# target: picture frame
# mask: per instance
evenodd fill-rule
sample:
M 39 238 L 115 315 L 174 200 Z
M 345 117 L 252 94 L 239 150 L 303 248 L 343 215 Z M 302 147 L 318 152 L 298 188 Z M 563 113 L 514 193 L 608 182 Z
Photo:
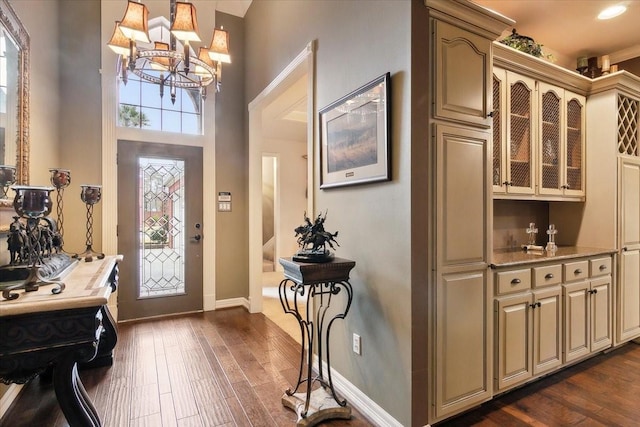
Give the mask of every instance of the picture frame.
M 320 188 L 324 189 L 391 180 L 390 137 L 390 96 L 391 92 L 390 81 L 390 72 L 375 79 L 327 106 L 319 111 L 321 177 Z

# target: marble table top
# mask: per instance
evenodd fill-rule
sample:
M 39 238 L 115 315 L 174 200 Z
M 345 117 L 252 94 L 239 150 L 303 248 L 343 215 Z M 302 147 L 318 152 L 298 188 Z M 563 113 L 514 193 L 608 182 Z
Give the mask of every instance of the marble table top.
M 91 263 L 80 260 L 62 276 L 58 279 L 65 283 L 65 290 L 59 294 L 51 294 L 52 286 L 41 286 L 38 291 L 28 292 L 22 290 L 12 291 L 19 293 L 19 298 L 12 300 L 5 300 L 0 297 L 0 317 L 31 313 L 100 306 L 107 304 L 112 288 L 106 284 L 116 263 L 122 261 L 122 254 L 113 256 L 106 256 L 103 260 L 94 259 Z
M 553 254 L 546 251 L 527 251 L 514 249 L 504 250 L 498 250 L 494 251 L 491 266 L 493 268 L 509 267 L 513 266 L 550 261 L 560 261 L 574 258 L 603 255 L 608 255 L 618 252 L 614 249 L 597 248 L 570 246 L 560 246 Z

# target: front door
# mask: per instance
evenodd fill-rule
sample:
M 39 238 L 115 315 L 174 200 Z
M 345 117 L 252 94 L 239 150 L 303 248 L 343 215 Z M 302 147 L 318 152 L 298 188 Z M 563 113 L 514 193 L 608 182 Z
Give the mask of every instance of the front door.
M 121 263 L 118 302 L 119 320 L 126 320 L 197 311 L 203 309 L 202 272 L 202 148 L 130 141 L 118 141 L 118 253 L 123 254 L 126 262 Z

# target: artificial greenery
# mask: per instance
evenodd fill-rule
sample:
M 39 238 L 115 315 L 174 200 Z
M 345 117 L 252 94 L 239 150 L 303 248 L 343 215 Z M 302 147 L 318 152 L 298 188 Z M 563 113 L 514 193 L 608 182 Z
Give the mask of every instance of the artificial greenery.
M 502 43 L 508 46 L 520 51 L 531 55 L 538 58 L 545 56 L 542 50 L 542 45 L 537 43 L 530 37 L 524 36 L 517 33 L 515 27 L 512 31 L 512 34 L 500 41 Z

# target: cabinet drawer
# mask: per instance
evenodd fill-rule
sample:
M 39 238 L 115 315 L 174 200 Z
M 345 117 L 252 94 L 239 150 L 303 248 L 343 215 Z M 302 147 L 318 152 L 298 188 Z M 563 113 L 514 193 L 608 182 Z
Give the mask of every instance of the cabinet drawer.
M 530 269 L 523 269 L 519 270 L 515 270 L 500 272 L 496 273 L 497 279 L 497 294 L 500 295 L 515 292 L 528 290 L 531 286 L 531 273 Z
M 564 264 L 564 274 L 565 282 L 568 282 L 585 279 L 589 277 L 589 262 L 586 260 L 582 261 L 578 261 Z
M 590 267 L 590 276 L 593 277 L 608 275 L 612 274 L 612 266 L 611 268 L 612 262 L 611 257 L 605 257 L 603 258 L 593 259 L 589 261 Z
M 562 265 L 558 264 L 557 265 L 553 265 L 533 268 L 533 286 L 537 288 L 545 286 L 558 285 L 562 280 Z

